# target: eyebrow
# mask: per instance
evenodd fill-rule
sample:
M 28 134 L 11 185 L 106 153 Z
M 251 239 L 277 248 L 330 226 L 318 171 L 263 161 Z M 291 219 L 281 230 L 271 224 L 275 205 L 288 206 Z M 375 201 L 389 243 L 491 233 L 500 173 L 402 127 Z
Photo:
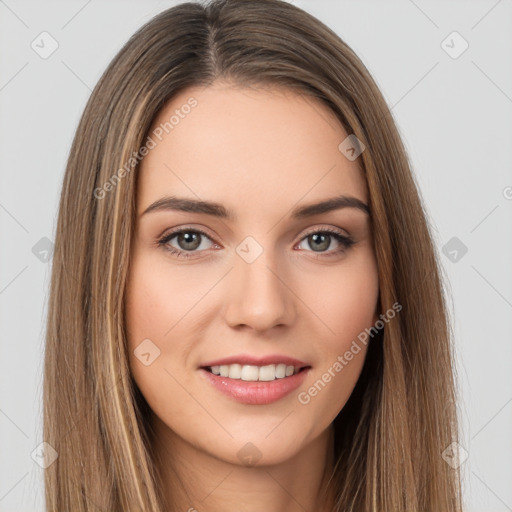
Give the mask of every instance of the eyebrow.
M 141 217 L 151 212 L 164 211 L 171 210 L 192 213 L 201 213 L 228 220 L 234 221 L 237 217 L 232 211 L 226 208 L 221 204 L 214 202 L 170 196 L 165 196 L 154 202 L 142 212 Z M 307 218 L 315 215 L 345 208 L 354 208 L 370 215 L 370 210 L 367 204 L 355 197 L 351 196 L 342 195 L 319 202 L 298 207 L 291 211 L 291 217 L 297 219 Z

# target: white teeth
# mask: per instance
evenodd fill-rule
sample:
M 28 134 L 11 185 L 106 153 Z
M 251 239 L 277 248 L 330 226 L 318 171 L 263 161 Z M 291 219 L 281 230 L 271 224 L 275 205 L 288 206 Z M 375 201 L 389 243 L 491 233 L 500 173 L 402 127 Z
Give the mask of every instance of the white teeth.
M 273 365 L 264 366 L 260 367 L 259 372 L 259 380 L 262 381 L 268 381 L 275 380 L 276 377 L 275 364 L 271 364 Z
M 233 365 L 229 365 L 229 372 L 228 377 L 232 379 L 240 379 L 241 377 L 242 366 L 239 364 L 231 364 Z
M 242 380 L 247 381 L 257 381 L 259 377 L 259 368 L 256 366 L 245 365 L 242 367 L 241 378 Z
M 285 364 L 274 364 L 263 366 L 233 364 L 229 365 L 212 366 L 210 369 L 213 374 L 231 378 L 232 379 L 240 379 L 246 381 L 271 381 L 291 376 L 298 372 L 300 368 L 296 368 L 292 365 L 288 366 Z
M 276 378 L 284 378 L 286 375 L 286 365 L 284 364 L 279 364 L 277 365 L 276 366 Z

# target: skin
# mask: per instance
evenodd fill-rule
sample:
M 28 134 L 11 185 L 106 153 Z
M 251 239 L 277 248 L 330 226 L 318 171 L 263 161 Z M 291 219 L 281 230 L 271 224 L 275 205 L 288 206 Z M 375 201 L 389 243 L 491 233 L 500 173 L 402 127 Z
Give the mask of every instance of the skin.
M 154 127 L 168 120 L 192 95 L 199 103 L 146 155 L 139 169 L 137 199 L 138 217 L 132 247 L 126 303 L 130 365 L 135 381 L 153 411 L 154 443 L 167 500 L 179 510 L 239 511 L 326 510 L 332 506 L 332 494 L 323 488 L 332 465 L 333 435 L 332 422 L 348 399 L 362 370 L 366 346 L 306 404 L 299 403 L 298 394 L 308 390 L 350 346 L 360 332 L 373 325 L 377 317 L 378 277 L 369 216 L 356 208 L 344 208 L 297 220 L 289 217 L 291 209 L 344 194 L 368 203 L 366 181 L 357 161 L 349 161 L 337 148 L 348 135 L 331 111 L 318 101 L 284 89 L 242 88 L 218 81 L 207 88 L 191 88 L 178 95 L 158 114 Z M 257 356 L 281 354 L 305 361 L 312 367 L 300 388 L 268 406 L 240 404 L 212 387 L 198 369 L 204 362 L 242 353 Z M 166 195 L 219 202 L 236 214 L 236 220 L 230 221 L 202 213 L 155 211 L 142 215 L 146 207 Z M 198 248 L 188 250 L 189 260 L 169 253 L 157 240 L 177 228 L 206 231 Z M 328 227 L 356 241 L 348 250 L 332 236 L 317 252 L 308 234 Z M 235 251 L 247 236 L 253 237 L 264 252 L 250 264 Z M 134 350 L 147 338 L 160 350 L 160 355 L 147 367 L 134 355 Z M 249 467 L 236 454 L 250 441 L 261 458 Z M 187 252 L 188 246 L 176 236 L 166 245 Z

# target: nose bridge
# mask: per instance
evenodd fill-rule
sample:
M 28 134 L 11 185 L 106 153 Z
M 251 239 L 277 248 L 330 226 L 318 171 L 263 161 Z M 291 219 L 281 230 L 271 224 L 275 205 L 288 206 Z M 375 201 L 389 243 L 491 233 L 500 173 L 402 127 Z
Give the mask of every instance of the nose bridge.
M 226 315 L 226 319 L 231 326 L 246 325 L 260 331 L 272 328 L 274 326 L 292 321 L 292 304 L 289 290 L 285 284 L 286 279 L 278 274 L 280 266 L 275 251 L 262 245 L 252 237 L 248 237 L 237 246 L 233 271 L 230 276 L 231 282 Z

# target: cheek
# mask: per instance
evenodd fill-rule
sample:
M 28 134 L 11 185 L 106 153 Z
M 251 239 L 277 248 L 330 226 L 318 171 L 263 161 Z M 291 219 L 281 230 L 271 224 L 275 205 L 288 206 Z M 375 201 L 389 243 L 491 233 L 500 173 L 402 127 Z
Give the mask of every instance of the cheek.
M 377 309 L 379 292 L 377 267 L 373 252 L 368 250 L 339 269 L 329 281 L 323 280 L 322 289 L 317 288 L 314 294 L 309 295 L 312 305 L 311 309 L 318 315 L 325 327 L 324 334 L 318 341 L 322 349 L 317 351 L 318 361 L 297 401 L 305 406 L 316 410 L 314 416 L 320 419 L 319 429 L 326 427 L 342 409 L 354 389 L 362 369 L 367 350 L 367 345 L 371 339 L 367 334 L 378 318 Z
M 193 272 L 181 269 L 158 254 L 149 254 L 141 251 L 141 255 L 133 258 L 127 290 L 126 308 L 128 329 L 134 343 L 139 339 L 149 338 L 154 339 L 156 343 L 164 345 L 169 349 L 169 340 L 182 340 L 181 334 L 176 336 L 187 324 L 194 315 L 201 300 L 221 275 L 212 275 L 211 269 L 198 269 Z
M 174 285 L 179 283 L 168 284 L 162 277 L 161 269 L 146 259 L 133 257 L 127 288 L 125 309 L 126 315 L 128 354 L 130 367 L 134 380 L 153 410 L 161 408 L 164 404 L 157 403 L 162 399 L 162 390 L 168 390 L 172 395 L 174 382 L 168 371 L 173 369 L 169 366 L 169 361 L 180 357 L 180 344 L 169 344 L 166 334 L 179 319 L 178 313 L 183 306 L 176 293 Z
M 190 409 L 189 395 L 183 390 L 192 388 L 194 375 L 191 371 L 191 354 L 194 349 L 193 339 L 200 334 L 196 316 L 201 309 L 201 300 L 221 277 L 221 272 L 212 276 L 212 270 L 207 268 L 193 272 L 185 272 L 175 268 L 171 271 L 169 263 L 163 258 L 142 252 L 133 255 L 126 296 L 126 318 L 129 365 L 135 382 L 151 407 L 159 416 L 168 418 L 188 414 L 187 403 Z
M 308 304 L 324 325 L 322 340 L 322 344 L 327 351 L 344 351 L 354 338 L 377 320 L 377 310 L 379 291 L 377 266 L 373 252 L 365 248 L 357 256 L 349 260 L 329 275 L 328 279 L 323 276 L 304 284 L 303 294 L 307 299 Z

